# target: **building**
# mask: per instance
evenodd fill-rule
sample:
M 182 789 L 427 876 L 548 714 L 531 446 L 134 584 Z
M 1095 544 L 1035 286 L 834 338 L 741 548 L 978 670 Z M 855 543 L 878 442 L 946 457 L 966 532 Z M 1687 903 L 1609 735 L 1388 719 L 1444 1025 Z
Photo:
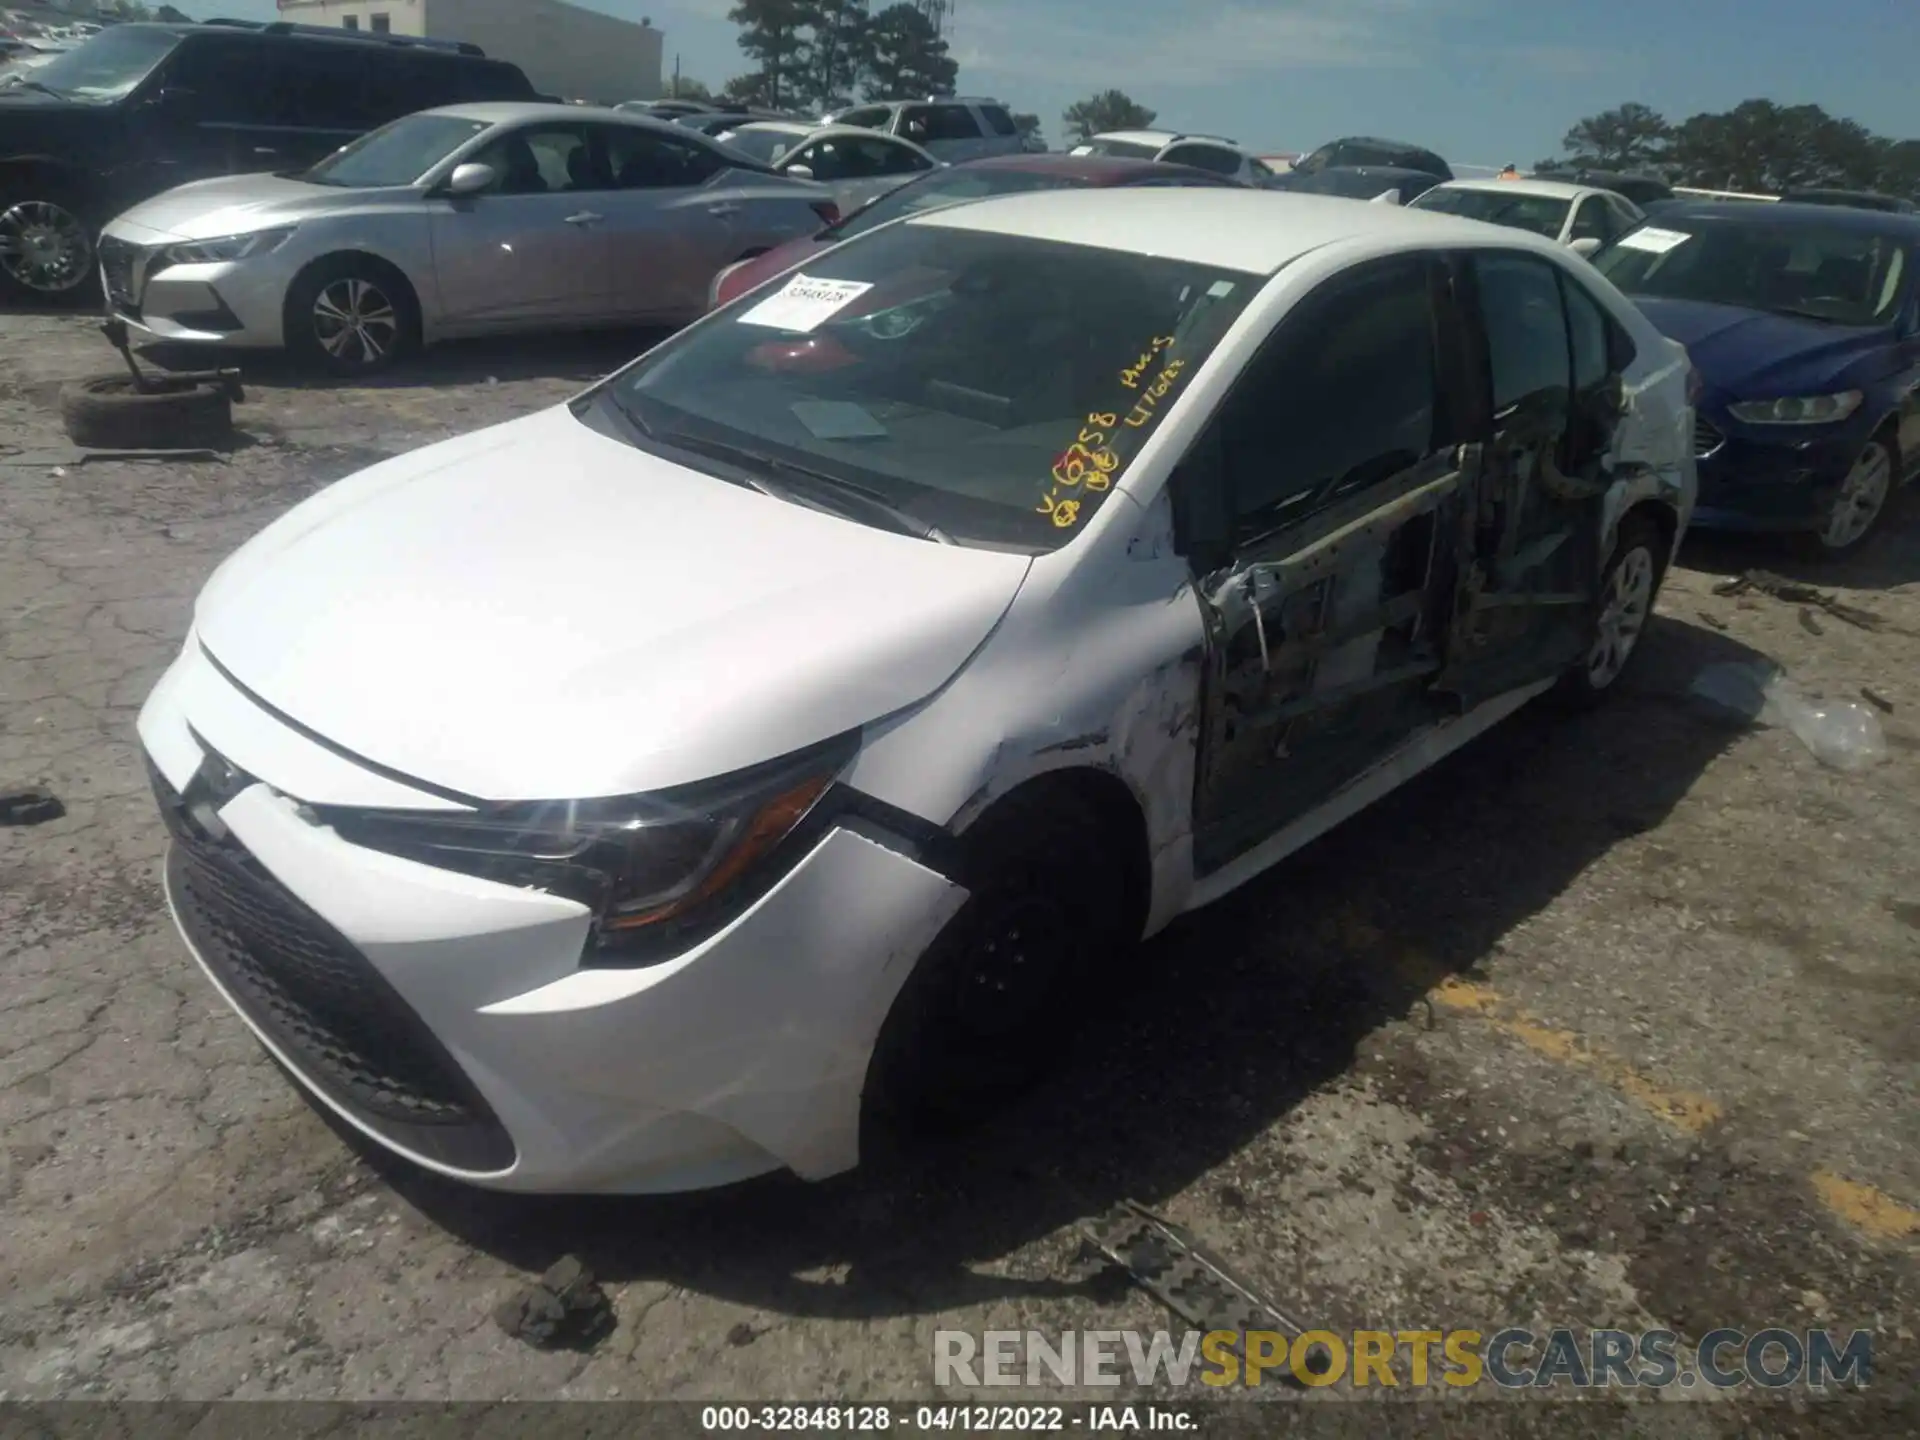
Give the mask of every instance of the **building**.
M 662 94 L 663 33 L 644 18 L 636 23 L 558 0 L 277 0 L 281 18 L 286 21 L 477 44 L 491 57 L 517 64 L 543 94 L 608 103 L 657 98 Z

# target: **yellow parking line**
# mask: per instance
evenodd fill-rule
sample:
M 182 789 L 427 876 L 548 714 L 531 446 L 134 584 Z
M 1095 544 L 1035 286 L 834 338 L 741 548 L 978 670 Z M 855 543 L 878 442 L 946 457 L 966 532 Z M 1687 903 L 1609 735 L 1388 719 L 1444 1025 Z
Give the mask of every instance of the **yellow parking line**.
M 1429 991 L 1434 1002 L 1456 1012 L 1480 1015 L 1499 1031 L 1546 1058 L 1591 1073 L 1665 1123 L 1687 1134 L 1700 1134 L 1723 1117 L 1721 1105 L 1704 1095 L 1665 1087 L 1633 1068 L 1626 1061 L 1571 1031 L 1551 1026 L 1517 1007 L 1510 1006 L 1489 987 L 1448 976 Z
M 1907 1206 L 1869 1185 L 1849 1180 L 1825 1170 L 1817 1170 L 1812 1177 L 1814 1189 L 1829 1210 L 1858 1229 L 1878 1239 L 1898 1240 L 1920 1235 L 1920 1212 Z

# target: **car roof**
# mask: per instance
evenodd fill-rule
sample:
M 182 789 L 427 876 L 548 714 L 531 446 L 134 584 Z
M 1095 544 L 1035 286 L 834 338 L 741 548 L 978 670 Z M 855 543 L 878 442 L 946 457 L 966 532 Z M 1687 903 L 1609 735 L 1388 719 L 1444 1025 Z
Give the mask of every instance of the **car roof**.
M 1095 190 L 1047 191 L 991 198 L 922 213 L 902 222 L 1032 237 L 1072 245 L 1122 250 L 1224 269 L 1268 275 L 1310 251 L 1346 240 L 1403 239 L 1410 245 L 1486 245 L 1490 227 L 1458 217 L 1397 206 L 1370 205 L 1343 198 L 1229 186 L 1162 189 L 1121 187 Z M 1501 243 L 1523 245 L 1537 238 L 1500 230 Z M 1532 248 L 1557 254 L 1559 248 L 1542 238 Z
M 1163 146 L 1183 138 L 1179 132 L 1159 130 L 1134 129 L 1099 132 L 1090 137 L 1090 141 L 1108 140 L 1132 143 Z
M 483 101 L 438 107 L 420 113 L 446 116 L 492 124 L 544 119 L 580 121 L 583 117 L 600 122 L 647 128 L 683 138 L 700 133 L 653 116 L 606 107 L 535 101 Z
M 962 170 L 983 169 L 1004 169 L 1028 173 L 1058 175 L 1070 179 L 1079 179 L 1095 186 L 1126 184 L 1130 180 L 1161 176 L 1213 175 L 1209 171 L 1144 158 L 1047 152 L 1009 154 L 959 162 L 953 168 Z
M 746 119 L 732 128 L 735 132 L 744 131 L 785 134 L 797 136 L 809 136 L 819 133 L 843 133 L 850 132 L 873 135 L 878 133 L 864 127 L 842 126 L 820 126 L 801 121 L 781 119 Z
M 1444 182 L 1432 189 L 1452 191 L 1478 191 L 1539 196 L 1545 198 L 1574 200 L 1603 189 L 1604 187 L 1543 180 L 1521 179 L 1504 181 L 1496 180 L 1459 180 Z
M 1765 204 L 1683 199 L 1662 205 L 1657 218 L 1662 225 L 1678 220 L 1717 220 L 1731 218 L 1756 221 L 1772 226 L 1857 230 L 1863 233 L 1891 234 L 1920 240 L 1920 215 L 1785 201 Z

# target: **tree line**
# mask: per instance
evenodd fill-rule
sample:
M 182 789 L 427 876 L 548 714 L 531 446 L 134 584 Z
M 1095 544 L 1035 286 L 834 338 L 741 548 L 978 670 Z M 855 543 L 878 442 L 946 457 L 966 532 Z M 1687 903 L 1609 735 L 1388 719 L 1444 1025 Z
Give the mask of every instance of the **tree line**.
M 872 11 L 868 0 L 738 0 L 727 17 L 740 28 L 739 46 L 756 68 L 727 82 L 722 91 L 727 99 L 766 108 L 829 111 L 862 99 L 953 94 L 958 68 L 925 8 L 905 0 Z M 692 93 L 692 83 L 682 82 L 681 94 Z
M 1579 166 L 1603 170 L 1659 173 L 1672 183 L 1690 187 L 1772 193 L 1811 188 L 1866 190 L 1920 200 L 1920 140 L 1897 140 L 1875 135 L 1855 121 L 1830 115 L 1817 105 L 1782 106 L 1765 99 L 1750 99 L 1724 113 L 1701 113 L 1674 124 L 1645 104 L 1629 103 L 1579 121 L 1562 138 L 1563 156 L 1540 162 L 1536 168 Z

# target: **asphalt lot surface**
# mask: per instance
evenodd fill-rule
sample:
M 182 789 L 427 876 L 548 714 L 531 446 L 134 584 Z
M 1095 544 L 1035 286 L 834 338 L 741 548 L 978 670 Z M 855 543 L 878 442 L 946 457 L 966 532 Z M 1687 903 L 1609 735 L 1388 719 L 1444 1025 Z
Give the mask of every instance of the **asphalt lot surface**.
M 287 506 L 374 459 L 558 401 L 644 343 L 634 336 L 450 350 L 373 389 L 307 384 L 263 364 L 237 417 L 252 441 L 220 463 L 80 461 L 53 408 L 59 382 L 115 363 L 81 317 L 0 316 L 0 788 L 45 780 L 67 804 L 65 819 L 0 835 L 0 1398 L 911 1398 L 931 1395 L 934 1330 L 1179 1328 L 1156 1301 L 1085 1254 L 1075 1221 L 1129 1197 L 1188 1227 L 1294 1315 L 1335 1330 L 1583 1326 L 1874 1330 L 1876 1390 L 1910 1388 L 1920 1308 L 1920 497 L 1865 558 L 1816 578 L 1887 622 L 1876 634 L 1766 597 L 1716 598 L 1715 580 L 1749 565 L 1808 575 L 1770 547 L 1694 544 L 1670 581 L 1640 671 L 1608 710 L 1578 720 L 1530 711 L 1211 911 L 1186 919 L 1116 974 L 1096 1018 L 1032 1102 L 944 1149 L 814 1188 L 775 1180 L 707 1196 L 597 1202 L 503 1199 L 434 1182 L 353 1147 L 304 1103 L 196 971 L 165 918 L 156 874 L 163 843 L 133 739 L 136 708 L 180 643 L 193 595 L 218 560 Z M 1827 696 L 1883 695 L 1889 759 L 1858 775 L 1823 768 L 1786 730 L 1730 727 L 1685 698 L 1705 664 L 1763 655 Z M 571 1252 L 606 1282 L 618 1327 L 590 1351 L 541 1352 L 503 1334 L 490 1315 L 502 1293 Z M 1665 1408 L 1672 1433 L 1712 1433 L 1755 1401 Z

